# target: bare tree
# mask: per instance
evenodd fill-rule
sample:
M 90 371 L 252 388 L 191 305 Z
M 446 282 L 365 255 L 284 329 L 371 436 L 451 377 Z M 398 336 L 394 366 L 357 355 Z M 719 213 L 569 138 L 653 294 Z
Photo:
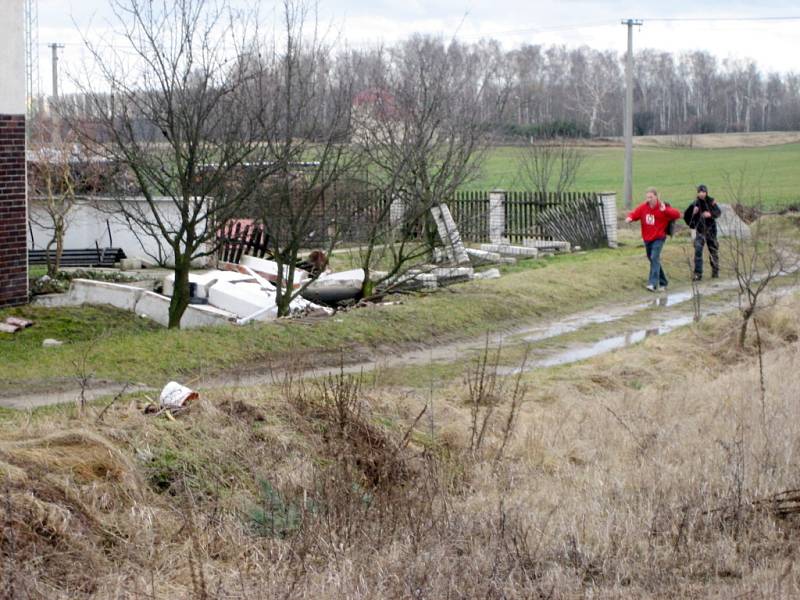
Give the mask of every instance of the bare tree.
M 252 85 L 256 96 L 262 104 L 258 124 L 267 162 L 254 168 L 262 172 L 263 183 L 256 187 L 248 204 L 250 212 L 261 221 L 270 253 L 278 265 L 276 300 L 279 316 L 288 315 L 292 302 L 305 286 L 295 287 L 297 264 L 303 250 L 320 249 L 328 256 L 338 241 L 341 230 L 347 226 L 347 216 L 336 210 L 336 186 L 357 168 L 360 156 L 348 149 L 353 91 L 352 60 L 348 55 L 335 56 L 308 3 L 301 0 L 285 0 L 283 4 L 283 29 L 280 42 L 262 50 L 254 61 L 256 76 Z
M 749 325 L 753 320 L 761 306 L 765 292 L 778 277 L 796 272 L 798 258 L 778 228 L 761 219 L 757 219 L 746 229 L 734 226 L 731 231 L 725 231 L 728 237 L 723 245 L 726 251 L 728 261 L 738 284 L 741 321 L 737 338 L 738 348 L 744 348 Z M 748 200 L 747 204 L 759 204 L 757 196 L 748 198 L 745 174 L 741 173 L 735 179 L 728 174 L 726 178 L 730 202 L 739 205 Z M 761 350 L 760 335 L 756 326 L 758 339 L 759 359 Z
M 562 138 L 554 139 L 550 138 L 532 141 L 521 149 L 519 161 L 519 169 L 525 183 L 529 185 L 536 191 L 543 194 L 552 192 L 560 194 L 573 188 L 585 157 L 584 153 L 567 139 Z
M 78 82 L 90 105 L 89 115 L 69 111 L 66 116 L 89 148 L 97 155 L 118 165 L 123 181 L 116 210 L 147 234 L 158 238 L 171 249 L 176 284 L 169 308 L 169 327 L 178 327 L 189 302 L 189 271 L 193 261 L 212 255 L 218 227 L 237 214 L 238 207 L 267 174 L 264 169 L 242 169 L 246 163 L 266 164 L 258 126 L 264 106 L 245 93 L 252 76 L 244 50 L 249 38 L 246 16 L 234 13 L 224 0 L 112 0 L 117 29 L 114 42 L 104 45 L 85 40 L 96 66 L 90 80 Z M 135 195 L 144 202 L 126 202 Z M 226 185 L 235 177 L 238 186 Z
M 370 87 L 358 97 L 357 129 L 354 140 L 370 162 L 370 180 L 381 199 L 380 208 L 376 211 L 369 242 L 362 251 L 362 266 L 366 274 L 363 291 L 368 296 L 374 286 L 395 277 L 410 265 L 430 255 L 437 236 L 435 224 L 430 216 L 431 208 L 449 200 L 459 187 L 476 175 L 487 147 L 487 130 L 485 123 L 502 112 L 508 89 L 496 55 L 452 41 L 448 44 L 439 39 L 417 35 L 395 47 L 382 52 L 372 64 Z M 380 282 L 371 280 L 373 265 L 380 259 L 389 269 Z M 390 217 L 393 204 L 402 206 L 403 221 L 395 224 Z
M 52 277 L 59 273 L 64 247 L 64 239 L 70 223 L 70 216 L 81 192 L 93 187 L 99 177 L 98 165 L 89 159 L 72 131 L 56 131 L 57 124 L 47 124 L 40 120 L 32 124 L 32 133 L 28 148 L 28 160 L 29 172 L 28 185 L 33 205 L 30 215 L 31 221 L 52 235 L 45 248 L 48 275 Z

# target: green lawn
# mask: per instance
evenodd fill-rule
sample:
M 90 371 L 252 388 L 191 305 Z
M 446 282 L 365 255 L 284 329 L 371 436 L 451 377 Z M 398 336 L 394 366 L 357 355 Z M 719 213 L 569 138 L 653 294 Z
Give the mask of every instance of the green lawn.
M 351 348 L 429 343 L 448 338 L 474 336 L 527 320 L 559 315 L 605 302 L 643 296 L 647 265 L 642 248 L 632 245 L 616 250 L 609 249 L 524 262 L 506 269 L 506 275 L 499 280 L 479 281 L 453 286 L 435 293 L 399 297 L 404 304 L 350 311 L 325 320 L 301 322 L 291 320 L 240 327 L 219 327 L 200 330 L 174 331 L 158 328 L 127 313 L 101 308 L 50 309 L 32 306 L 0 310 L 0 320 L 11 314 L 29 317 L 38 323 L 32 328 L 0 338 L 0 388 L 19 384 L 62 380 L 75 374 L 74 361 L 89 352 L 88 364 L 97 377 L 119 380 L 124 379 L 159 384 L 170 378 L 185 377 L 200 371 L 208 373 L 264 361 L 284 360 L 296 353 L 313 356 L 318 352 L 332 353 L 337 360 L 341 350 L 346 356 Z M 688 244 L 674 239 L 667 247 L 664 258 L 673 284 L 686 283 L 689 271 L 684 262 Z M 41 339 L 53 336 L 69 343 L 57 348 L 41 348 Z
M 658 188 L 663 198 L 679 207 L 689 203 L 694 198 L 696 184 L 703 183 L 708 185 L 712 196 L 723 202 L 733 200 L 729 180 L 736 182 L 744 175 L 746 197 L 741 201 L 752 204 L 762 204 L 767 207 L 777 207 L 800 203 L 800 144 L 790 144 L 748 148 L 706 149 L 634 148 L 634 199 L 643 199 L 645 187 L 654 186 Z M 622 202 L 624 149 L 620 147 L 586 148 L 587 157 L 578 178 L 576 189 L 590 191 L 615 191 Z M 498 147 L 491 150 L 480 176 L 469 185 L 470 189 L 525 189 L 518 170 L 519 147 Z

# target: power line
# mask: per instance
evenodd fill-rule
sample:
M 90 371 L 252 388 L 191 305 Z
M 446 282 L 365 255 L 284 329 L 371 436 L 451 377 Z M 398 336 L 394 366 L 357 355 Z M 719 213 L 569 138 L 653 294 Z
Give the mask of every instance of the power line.
M 758 21 L 787 21 L 800 20 L 800 16 L 766 16 L 764 17 L 687 17 L 665 18 L 645 18 L 644 21 L 653 22 L 651 21 L 662 22 L 697 22 L 714 21 L 718 22 L 723 21 L 735 22 Z
M 594 28 L 607 27 L 612 24 L 607 21 L 602 22 L 597 22 L 582 24 L 578 24 L 540 28 L 526 28 L 510 30 L 477 33 L 462 35 L 457 36 L 469 38 L 519 34 L 530 33 L 547 33 L 578 30 Z

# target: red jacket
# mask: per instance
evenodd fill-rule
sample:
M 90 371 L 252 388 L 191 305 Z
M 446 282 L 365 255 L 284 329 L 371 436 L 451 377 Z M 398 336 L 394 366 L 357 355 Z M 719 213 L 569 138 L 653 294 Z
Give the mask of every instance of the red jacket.
M 633 221 L 641 220 L 641 232 L 643 240 L 647 242 L 666 237 L 666 230 L 668 223 L 681 217 L 680 213 L 677 209 L 667 206 L 660 200 L 653 209 L 646 201 L 641 204 L 627 215 Z M 661 209 L 662 204 L 665 208 Z

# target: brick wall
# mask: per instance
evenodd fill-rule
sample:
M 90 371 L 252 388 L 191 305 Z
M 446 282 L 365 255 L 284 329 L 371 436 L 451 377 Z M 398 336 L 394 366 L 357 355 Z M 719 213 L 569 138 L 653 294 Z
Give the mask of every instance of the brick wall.
M 0 115 L 0 307 L 27 303 L 28 287 L 27 260 L 27 214 L 25 160 L 25 115 Z

